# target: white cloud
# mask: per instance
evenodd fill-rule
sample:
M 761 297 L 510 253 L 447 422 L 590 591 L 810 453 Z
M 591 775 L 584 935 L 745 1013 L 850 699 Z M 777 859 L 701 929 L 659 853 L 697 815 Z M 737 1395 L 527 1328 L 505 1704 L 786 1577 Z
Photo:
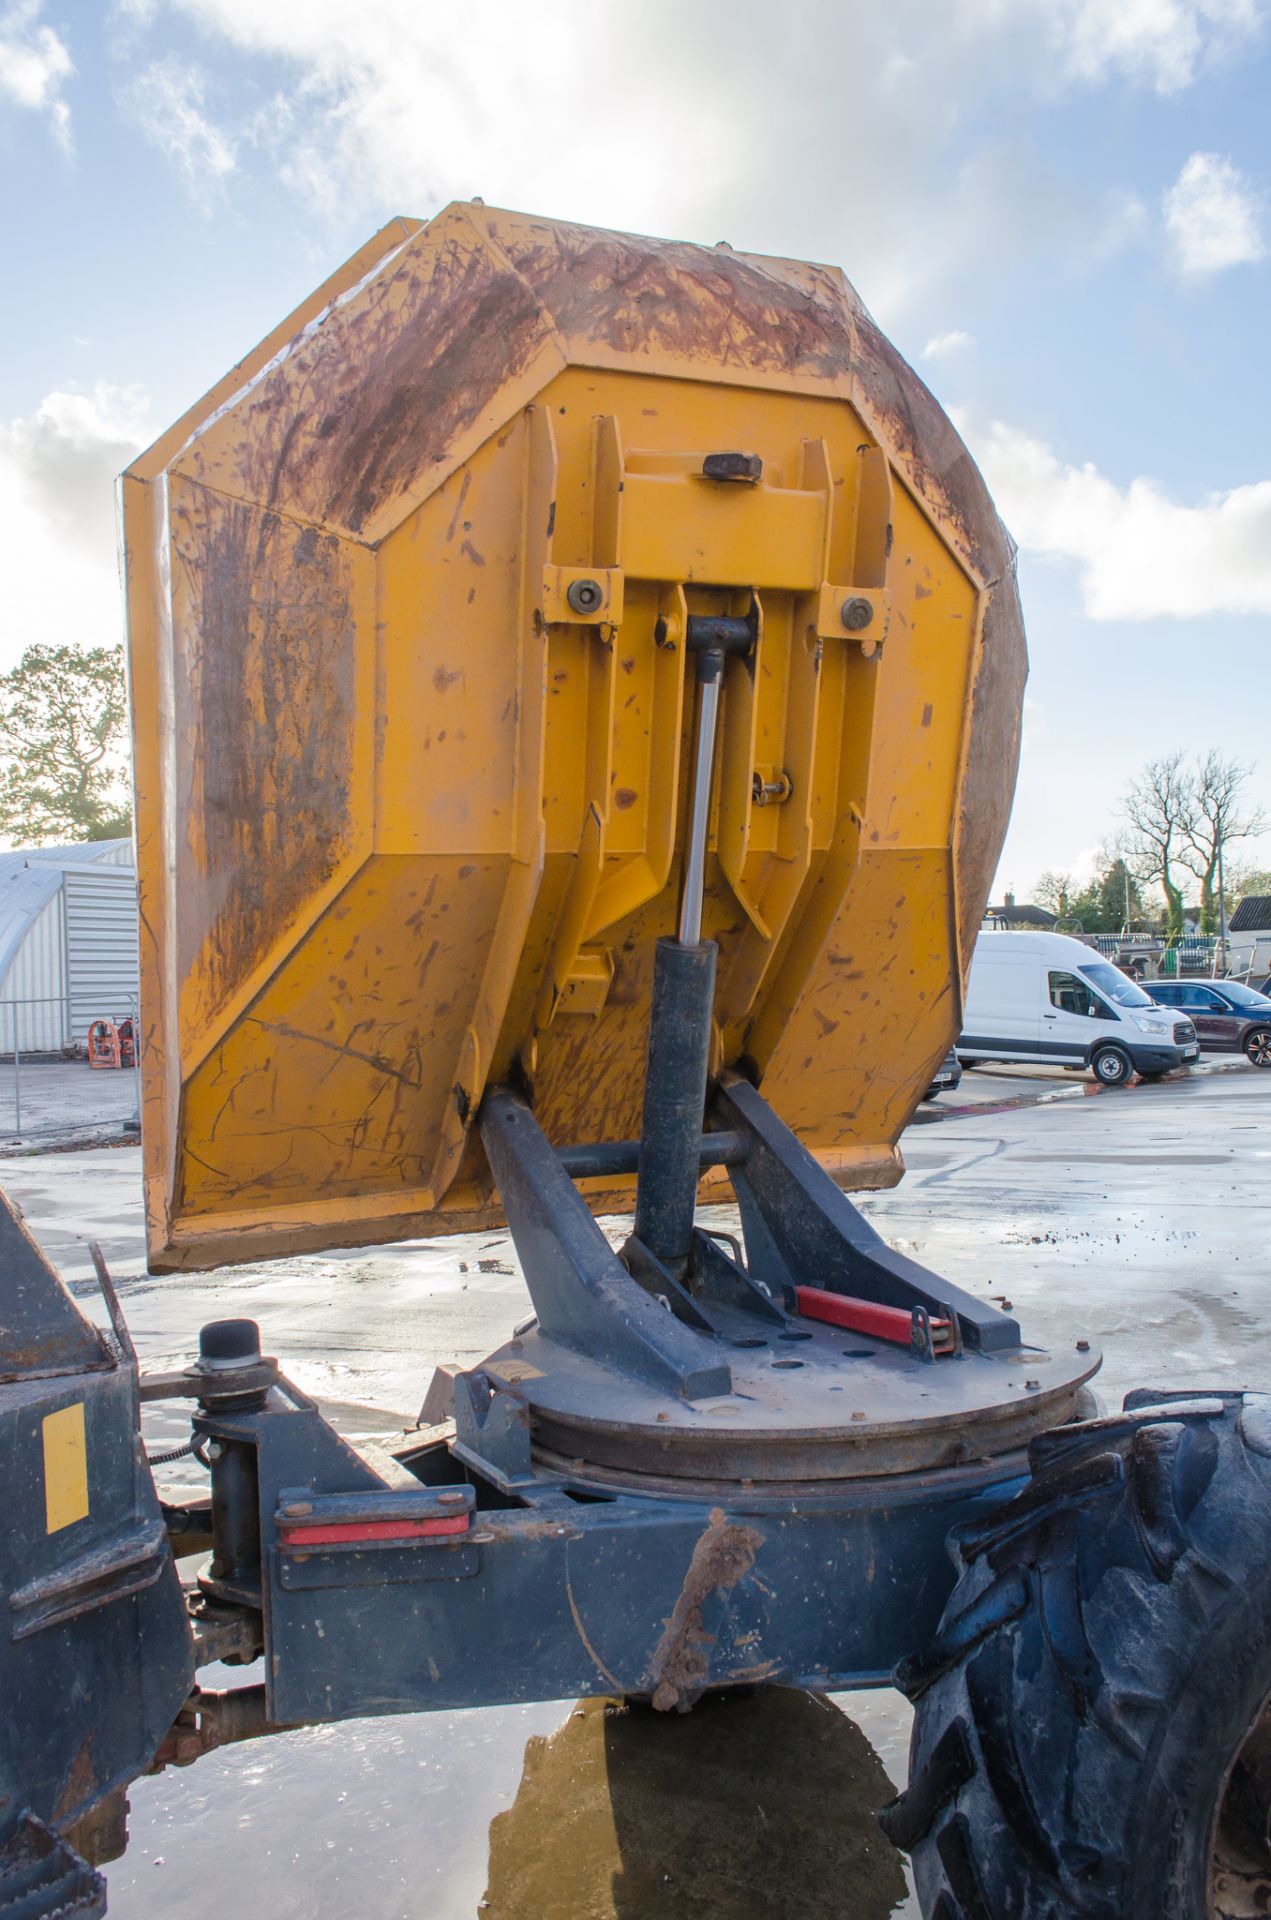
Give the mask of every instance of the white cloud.
M 659 207 L 673 203 L 687 220 L 706 217 L 740 162 L 736 133 L 755 74 L 745 75 L 741 99 L 722 88 L 703 91 L 695 53 L 695 23 L 670 12 L 670 0 L 646 0 L 648 12 L 551 0 L 524 9 L 475 0 L 461 35 L 452 14 L 406 0 L 383 0 L 373 11 L 353 0 L 283 0 L 267 9 L 239 0 L 178 0 L 205 26 L 248 52 L 281 58 L 294 66 L 297 81 L 256 118 L 253 132 L 276 153 L 281 178 L 307 203 L 332 218 L 347 214 L 351 201 L 425 212 L 453 196 L 548 209 L 614 226 L 656 225 Z M 693 160 L 686 166 L 686 129 Z
M 1110 862 L 1107 847 L 1101 842 L 1079 849 L 1068 864 L 1059 870 L 1068 872 L 1080 888 L 1101 875 Z
M 937 360 L 950 357 L 973 345 L 973 336 L 964 330 L 951 330 L 933 335 L 922 351 L 922 358 L 929 360 Z
M 1206 64 L 1225 56 L 1259 31 L 1266 21 L 1265 0 L 1054 0 L 1053 17 L 1059 51 L 1069 78 L 1096 83 L 1119 74 L 1148 85 L 1161 95 L 1174 95 L 1192 84 Z
M 171 12 L 186 16 L 213 46 L 255 61 L 269 101 L 219 130 L 227 150 L 254 142 L 297 196 L 342 228 L 395 211 L 429 213 L 447 198 L 473 196 L 568 218 L 839 260 L 886 323 L 920 310 L 934 289 L 983 272 L 986 251 L 1020 269 L 1037 249 L 1082 272 L 1128 242 L 1127 203 L 1051 170 L 1028 135 L 991 137 L 999 98 L 1039 100 L 1113 79 L 1177 92 L 1223 49 L 1258 33 L 1269 0 L 900 0 L 888 8 L 815 0 L 785 10 L 775 32 L 770 0 L 623 0 L 469 1 L 462 15 L 408 0 L 120 0 L 133 30 L 159 37 Z M 807 118 L 806 87 L 810 72 L 860 75 L 850 94 L 854 152 L 887 153 L 865 193 L 846 191 L 841 125 L 834 115 Z
M 996 421 L 983 433 L 960 422 L 1008 527 L 1024 550 L 1072 562 L 1079 568 L 1084 612 L 1093 620 L 1132 620 L 1271 613 L 1271 479 L 1210 495 L 1197 505 L 1171 499 L 1154 479 L 1140 476 L 1121 488 L 1089 464 L 1079 467 L 1064 463 L 1046 442 Z
M 234 139 L 208 115 L 205 76 L 199 66 L 168 56 L 147 65 L 124 87 L 122 97 L 129 115 L 147 139 L 176 166 L 195 200 L 206 207 L 237 163 Z
M 1163 203 L 1166 225 L 1178 269 L 1185 275 L 1202 277 L 1263 258 L 1267 250 L 1261 229 L 1261 207 L 1243 175 L 1228 157 L 1208 152 L 1196 152 L 1186 161 L 1175 184 L 1165 194 Z
M 15 0 L 0 16 L 0 96 L 32 111 L 46 112 L 53 137 L 68 157 L 73 153 L 70 108 L 61 97 L 62 86 L 74 70 L 67 45 L 51 27 L 39 21 L 43 0 Z
M 114 480 L 149 436 L 146 393 L 100 383 L 90 392 L 55 391 L 47 395 L 33 415 L 0 427 L 0 576 L 5 580 L 5 616 L 0 643 L 0 671 L 8 670 L 30 643 L 113 644 L 122 636 L 122 612 L 116 554 Z

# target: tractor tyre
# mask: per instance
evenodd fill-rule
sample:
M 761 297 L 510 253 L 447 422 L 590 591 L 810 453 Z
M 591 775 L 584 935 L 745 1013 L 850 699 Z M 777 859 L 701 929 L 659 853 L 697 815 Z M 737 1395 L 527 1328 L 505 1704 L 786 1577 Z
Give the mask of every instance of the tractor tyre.
M 886 1834 L 910 1855 L 926 1920 L 1230 1920 L 1271 1910 L 1271 1395 L 1131 1393 L 1121 1414 L 1056 1429 L 1032 1443 L 1032 1481 L 1010 1504 L 954 1534 L 949 1545 L 961 1576 L 932 1645 L 899 1668 L 896 1682 L 916 1704 L 909 1789 L 879 1815 Z

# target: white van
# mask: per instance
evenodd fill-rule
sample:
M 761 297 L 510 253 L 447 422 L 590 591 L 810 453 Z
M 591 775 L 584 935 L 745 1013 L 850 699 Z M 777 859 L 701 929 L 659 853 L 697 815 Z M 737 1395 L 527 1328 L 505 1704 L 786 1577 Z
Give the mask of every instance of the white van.
M 1090 1069 L 1105 1086 L 1121 1085 L 1134 1073 L 1152 1077 L 1197 1059 L 1198 1045 L 1195 1029 L 1186 1018 L 1156 1004 L 1133 980 L 1076 938 L 1044 932 L 989 931 L 977 936 L 957 1053 L 964 1067 L 988 1060 L 1047 1063 Z

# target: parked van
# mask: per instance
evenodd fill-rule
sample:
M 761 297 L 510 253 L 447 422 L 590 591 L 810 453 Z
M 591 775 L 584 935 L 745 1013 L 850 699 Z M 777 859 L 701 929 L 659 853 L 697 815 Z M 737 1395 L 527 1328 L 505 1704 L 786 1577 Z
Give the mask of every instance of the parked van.
M 1134 981 L 1082 942 L 1072 937 L 1044 932 L 989 931 L 977 936 L 957 1053 L 964 1066 L 990 1060 L 1048 1063 L 1091 1069 L 1104 1086 L 1120 1085 L 1134 1073 L 1152 1077 L 1197 1059 L 1197 1031 L 1186 1018 L 1156 1004 Z

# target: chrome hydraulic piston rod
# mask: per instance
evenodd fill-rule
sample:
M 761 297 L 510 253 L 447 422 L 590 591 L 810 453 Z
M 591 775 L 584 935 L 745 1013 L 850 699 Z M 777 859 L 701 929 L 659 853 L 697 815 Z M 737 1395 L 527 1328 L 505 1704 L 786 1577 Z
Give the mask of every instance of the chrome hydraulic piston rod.
M 683 1271 L 691 1245 L 708 1071 L 717 948 L 713 941 L 701 941 L 701 929 L 708 827 L 721 687 L 728 654 L 747 654 L 755 641 L 755 614 L 745 618 L 694 616 L 688 620 L 687 650 L 696 663 L 697 722 L 678 938 L 659 938 L 655 953 L 635 1215 L 635 1235 L 677 1278 Z

